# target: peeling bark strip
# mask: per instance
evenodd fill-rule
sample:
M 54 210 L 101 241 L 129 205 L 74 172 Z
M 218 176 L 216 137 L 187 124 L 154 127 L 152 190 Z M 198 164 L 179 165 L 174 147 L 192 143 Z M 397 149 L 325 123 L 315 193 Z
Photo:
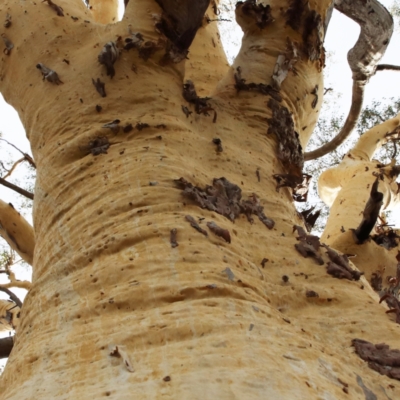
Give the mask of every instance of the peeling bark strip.
M 361 339 L 353 339 L 352 344 L 355 348 L 355 352 L 363 360 L 368 362 L 368 366 L 372 369 L 390 378 L 400 380 L 400 350 L 396 349 L 391 349 L 386 343 L 374 344 Z
M 185 218 L 191 225 L 194 228 L 199 232 L 206 236 L 208 236 L 208 232 L 200 227 L 199 225 L 193 217 L 189 215 L 186 215 Z
M 106 67 L 107 75 L 111 77 L 109 78 L 114 78 L 115 72 L 114 65 L 119 55 L 119 51 L 117 47 L 115 42 L 111 41 L 107 43 L 106 43 L 98 56 L 98 60 L 100 64 L 102 64 Z
M 13 336 L 9 337 L 1 338 L 0 341 L 0 359 L 7 358 L 8 358 L 11 352 L 14 343 Z
M 313 235 L 306 234 L 303 228 L 295 225 L 292 229 L 297 230 L 298 235 L 297 239 L 301 242 L 295 245 L 296 250 L 304 257 L 306 258 L 309 256 L 313 257 L 317 261 L 319 265 L 325 264 L 319 252 L 319 250 L 321 245 L 318 237 Z
M 291 114 L 287 108 L 279 105 L 277 101 L 270 99 L 268 102 L 268 106 L 272 111 L 272 118 L 268 119 L 269 126 L 268 133 L 273 133 L 277 136 L 278 142 L 278 157 L 291 175 L 302 176 L 302 171 L 304 164 L 304 159 L 298 133 L 294 129 L 294 123 Z
M 3 53 L 6 55 L 10 55 L 11 51 L 14 47 L 13 43 L 8 39 L 4 33 L 0 35 L 1 36 L 3 40 L 5 47 L 3 50 Z
M 36 68 L 40 70 L 42 74 L 44 81 L 45 79 L 49 82 L 56 84 L 56 85 L 63 84 L 58 75 L 54 70 L 52 70 L 41 63 L 36 64 Z
M 104 136 L 105 137 L 97 137 L 94 139 L 89 141 L 88 145 L 81 148 L 87 153 L 85 154 L 91 154 L 95 156 L 102 154 L 107 154 L 107 150 L 110 146 L 110 144 L 108 138 Z
M 259 83 L 260 84 L 253 83 L 245 84 L 246 80 L 242 78 L 241 73 L 241 68 L 240 66 L 235 70 L 237 71 L 234 75 L 235 83 L 235 87 L 239 93 L 239 91 L 250 91 L 254 90 L 264 95 L 269 95 L 278 102 L 282 102 L 282 98 L 278 91 L 270 85 Z
M 276 90 L 279 90 L 282 83 L 286 78 L 289 71 L 295 71 L 294 66 L 297 61 L 298 61 L 299 53 L 296 43 L 291 42 L 289 38 L 287 38 L 287 48 L 285 53 L 279 55 L 277 58 L 272 77 L 273 85 Z
M 307 200 L 310 180 L 312 179 L 312 175 L 305 174 L 303 173 L 301 177 L 295 175 L 287 174 L 274 174 L 273 177 L 278 183 L 276 189 L 278 192 L 281 187 L 288 187 L 292 188 L 292 196 L 295 201 L 300 202 L 306 202 Z
M 63 9 L 59 6 L 52 2 L 54 1 L 51 0 L 44 0 L 41 2 L 47 2 L 50 7 L 57 13 L 57 15 L 62 17 L 64 16 Z
M 320 68 L 324 68 L 325 58 L 323 46 L 324 32 L 324 28 L 321 15 L 314 10 L 309 10 L 308 14 L 304 20 L 303 37 L 303 44 L 307 55 L 310 61 L 315 61 L 320 60 Z
M 100 78 L 97 78 L 96 82 L 92 77 L 92 82 L 95 87 L 97 91 L 101 96 L 102 97 L 106 97 L 105 87 L 105 83 L 100 80 Z
M 188 50 L 195 37 L 197 31 L 201 26 L 204 15 L 211 0 L 155 0 L 163 10 L 160 22 L 155 26 L 169 39 L 166 56 L 173 62 L 177 63 L 185 59 L 188 53 Z
M 379 303 L 380 303 L 385 300 L 386 300 L 387 305 L 391 308 L 385 313 L 395 313 L 396 317 L 396 323 L 400 324 L 400 302 L 397 298 L 396 296 L 391 293 L 385 293 L 380 299 Z
M 243 2 L 239 1 L 236 5 L 236 10 L 235 10 L 237 17 L 240 12 L 245 16 L 252 18 L 260 29 L 264 29 L 268 25 L 275 21 L 271 14 L 271 9 L 270 5 L 257 4 L 255 0 L 247 0 Z
M 344 254 L 340 255 L 335 251 L 328 246 L 323 244 L 322 246 L 327 250 L 327 254 L 331 261 L 327 264 L 327 272 L 335 277 L 340 279 L 345 278 L 350 280 L 354 280 L 358 281 L 364 273 L 351 268 L 349 263 L 348 256 Z
M 170 239 L 171 247 L 174 248 L 178 247 L 179 244 L 177 242 L 177 230 L 178 229 L 174 228 L 170 231 Z
M 231 243 L 231 237 L 229 231 L 218 226 L 215 222 L 211 221 L 210 221 L 206 223 L 208 227 L 213 233 L 222 238 L 228 243 Z
M 271 230 L 274 225 L 274 221 L 263 214 L 263 208 L 260 204 L 256 195 L 254 193 L 247 201 L 241 201 L 242 192 L 239 186 L 231 183 L 225 177 L 213 180 L 213 186 L 207 185 L 205 189 L 194 186 L 183 178 L 173 181 L 183 189 L 183 194 L 193 200 L 202 208 L 217 212 L 229 219 L 233 222 L 241 213 L 245 214 L 248 220 L 253 224 L 252 214 L 257 215 L 261 222 Z
M 360 244 L 364 243 L 368 238 L 370 233 L 374 227 L 377 221 L 379 214 L 380 209 L 383 203 L 383 193 L 378 192 L 379 178 L 377 178 L 371 188 L 370 195 L 363 212 L 363 218 L 360 224 L 356 230 L 354 230 L 354 234 L 356 238 L 357 243 Z
M 309 209 L 300 212 L 300 214 L 304 221 L 307 231 L 310 232 L 314 226 L 316 221 L 320 215 L 321 211 L 322 210 L 318 210 L 314 212 L 312 211 L 315 209 L 315 205 Z
M 287 23 L 292 29 L 298 32 L 302 31 L 303 45 L 303 49 L 307 56 L 312 61 L 320 60 L 320 67 L 323 67 L 325 59 L 323 45 L 325 30 L 321 15 L 314 10 L 310 10 L 308 1 L 304 0 L 292 0 L 290 7 L 286 10 Z
M 125 347 L 120 345 L 116 345 L 112 347 L 110 352 L 109 355 L 113 357 L 121 357 L 126 368 L 129 372 L 134 372 L 134 369 L 132 364 L 127 353 L 124 348 Z
M 216 123 L 217 114 L 215 110 L 208 104 L 209 97 L 201 98 L 197 95 L 194 84 L 191 80 L 187 80 L 183 87 L 183 96 L 186 101 L 195 105 L 195 110 L 197 114 L 203 114 L 209 117 L 208 111 L 213 111 L 214 115 L 213 122 Z M 187 118 L 191 113 L 186 107 L 182 106 L 182 110 L 186 114 Z

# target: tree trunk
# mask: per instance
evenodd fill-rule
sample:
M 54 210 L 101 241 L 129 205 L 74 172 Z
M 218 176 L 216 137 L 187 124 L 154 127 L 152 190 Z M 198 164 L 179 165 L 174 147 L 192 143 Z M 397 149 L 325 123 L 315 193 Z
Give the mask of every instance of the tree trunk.
M 351 349 L 351 339 L 358 338 L 399 347 L 397 326 L 378 302 L 367 281 L 336 280 L 311 258 L 303 258 L 293 246 L 298 243 L 292 225 L 302 225 L 288 188 L 276 190 L 273 175 L 302 172 L 295 130 L 304 149 L 317 118 L 323 92 L 321 27 L 330 5 L 330 0 L 309 0 L 309 8 L 297 17 L 285 12 L 293 2 L 272 0 L 272 18 L 268 24 L 246 3 L 238 7 L 238 19 L 246 35 L 234 65 L 228 69 L 213 23 L 201 27 L 198 38 L 211 39 L 203 46 L 195 41 L 188 60 L 174 63 L 166 55 L 166 40 L 155 26 L 167 1 L 130 0 L 123 21 L 112 25 L 98 25 L 80 0 L 57 0 L 65 15 L 60 17 L 45 3 L 9 2 L 0 7 L 12 15 L 13 26 L 6 32 L 15 47 L 0 61 L 0 89 L 6 100 L 17 109 L 26 129 L 37 168 L 34 208 L 35 249 L 32 287 L 24 303 L 12 353 L 0 381 L 0 391 L 5 399 L 81 399 L 109 397 L 119 399 L 169 397 L 179 399 L 343 398 L 343 389 L 354 399 L 366 398 L 360 381 L 380 398 L 385 390 L 393 397 L 399 389 L 387 388 L 393 381 L 371 370 Z M 223 179 L 215 181 L 207 199 L 184 181 L 201 188 L 224 176 L 252 207 L 259 200 L 266 215 L 276 222 L 271 230 L 258 217 L 226 212 L 233 203 L 210 205 L 215 198 L 223 199 Z M 105 43 L 130 36 L 129 25 L 148 42 L 121 54 L 114 65 L 116 75 L 111 79 L 97 58 Z M 213 95 L 206 108 L 186 101 L 181 91 L 186 78 L 190 78 L 202 96 Z M 269 88 L 279 54 L 293 64 L 282 83 Z M 38 62 L 55 71 L 62 83 L 41 78 Z M 105 83 L 106 97 L 101 97 L 93 84 L 98 78 Z M 306 16 L 310 24 L 309 35 L 304 34 Z M 186 216 L 193 216 L 199 230 L 190 223 Z M 305 295 L 313 289 L 319 297 Z M 230 232 L 221 233 L 212 223 Z M 182 185 L 192 194 L 184 196 Z

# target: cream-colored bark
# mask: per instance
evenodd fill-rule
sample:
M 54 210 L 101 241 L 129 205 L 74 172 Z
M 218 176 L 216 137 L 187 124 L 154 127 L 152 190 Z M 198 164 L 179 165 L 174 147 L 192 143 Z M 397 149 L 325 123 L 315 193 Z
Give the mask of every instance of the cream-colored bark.
M 0 89 L 7 101 L 17 109 L 23 121 L 37 165 L 34 213 L 35 245 L 33 285 L 25 301 L 14 348 L 0 382 L 0 391 L 5 399 L 79 399 L 108 397 L 119 399 L 168 397 L 178 399 L 343 398 L 343 380 L 352 399 L 365 398 L 355 376 L 360 375 L 367 387 L 382 397 L 382 387 L 394 398 L 399 384 L 373 372 L 352 351 L 350 343 L 356 337 L 400 347 L 395 323 L 387 316 L 367 282 L 338 281 L 326 274 L 325 268 L 295 252 L 296 237 L 291 226 L 301 223 L 286 188 L 277 193 L 272 175 L 285 171 L 277 157 L 276 135 L 267 133 L 272 113 L 266 104 L 269 97 L 255 92 L 237 92 L 234 86 L 234 68 L 240 66 L 247 82 L 270 84 L 277 56 L 287 50 L 288 39 L 301 43 L 303 37 L 284 23 L 288 1 L 270 1 L 275 22 L 263 29 L 247 30 L 238 60 L 218 86 L 210 103 L 219 115 L 215 124 L 211 116 L 192 114 L 187 119 L 180 106 L 192 107 L 181 97 L 185 63 L 160 65 L 165 50 L 161 47 L 144 62 L 135 50 L 123 52 L 115 64 L 116 74 L 111 80 L 96 59 L 104 44 L 128 33 L 128 26 L 156 43 L 161 36 L 154 28 L 154 15 L 161 12 L 155 1 L 130 1 L 123 22 L 107 26 L 97 25 L 79 2 L 59 0 L 61 7 L 79 18 L 77 22 L 48 13 L 32 2 L 1 4 L 0 13 L 11 12 L 16 27 L 9 33 L 16 49 L 0 63 Z M 217 213 L 202 209 L 183 196 L 173 181 L 181 177 L 202 187 L 223 176 L 241 187 L 244 199 L 256 193 L 267 215 L 276 221 L 271 231 L 258 220 L 251 225 L 243 215 L 233 223 Z M 290 71 L 281 87 L 282 103 L 291 112 L 302 143 L 307 143 L 320 103 L 312 109 L 315 86 L 322 92 L 322 75 L 318 61 L 312 62 L 301 52 L 294 71 Z M 231 231 L 230 245 L 210 231 L 207 237 L 192 228 L 184 217 L 188 215 L 212 222 Z M 58 86 L 42 80 L 35 66 L 39 62 L 55 70 L 64 84 Z M 88 148 L 95 137 L 107 137 L 110 144 L 106 154 L 92 155 Z M 117 118 L 122 126 L 140 123 L 149 127 L 116 133 L 102 127 Z M 330 2 L 311 0 L 308 5 L 324 16 Z M 92 78 L 105 81 L 107 97 L 100 97 L 92 84 Z M 170 245 L 170 230 L 177 229 L 177 248 Z M 216 152 L 212 139 L 220 137 L 224 152 Z M 306 290 L 318 291 L 319 298 L 306 298 Z M 213 62 L 202 65 L 213 75 Z M 207 52 L 220 51 L 210 43 Z
M 17 306 L 12 302 L 0 299 L 0 332 L 7 331 L 18 328 L 20 307 Z
M 89 0 L 89 8 L 92 14 L 94 20 L 99 23 L 105 24 L 109 24 L 117 22 L 118 16 L 118 0 Z
M 34 232 L 32 227 L 15 209 L 10 203 L 6 203 L 0 199 L 0 235 L 5 239 L 12 249 L 16 251 L 24 261 L 31 265 L 33 264 L 33 256 L 35 243 Z

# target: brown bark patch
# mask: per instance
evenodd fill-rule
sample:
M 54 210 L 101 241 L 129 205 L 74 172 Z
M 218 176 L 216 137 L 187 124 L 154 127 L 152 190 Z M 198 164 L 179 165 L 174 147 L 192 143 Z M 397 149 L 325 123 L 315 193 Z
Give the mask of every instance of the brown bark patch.
M 210 2 L 209 0 L 156 0 L 163 11 L 160 21 L 156 25 L 157 29 L 168 39 L 166 58 L 176 63 L 181 61 L 186 58 L 190 46 L 194 39 L 198 29 L 201 27 L 204 15 Z
M 272 110 L 272 118 L 268 119 L 269 126 L 268 133 L 272 133 L 276 135 L 278 139 L 278 157 L 291 175 L 302 176 L 302 171 L 304 164 L 304 159 L 298 133 L 294 129 L 294 124 L 292 116 L 288 109 L 284 106 L 281 106 L 278 102 L 271 98 L 268 103 L 269 108 Z
M 400 380 L 400 350 L 396 349 L 392 349 L 385 343 L 376 344 L 360 339 L 352 339 L 352 345 L 355 349 L 356 354 L 363 360 L 368 362 L 368 366 L 372 369 L 390 378 Z
M 241 1 L 236 4 L 236 15 L 241 14 L 253 20 L 258 28 L 263 29 L 268 25 L 274 21 L 274 19 L 271 14 L 271 9 L 270 5 L 264 5 L 260 3 L 256 4 L 256 0 L 247 0 L 243 2 Z
M 260 220 L 265 225 L 271 230 L 274 225 L 274 221 L 266 216 L 260 203 L 258 197 L 254 194 L 246 201 L 241 200 L 242 194 L 240 187 L 228 181 L 225 177 L 214 179 L 212 186 L 208 185 L 203 189 L 193 185 L 189 182 L 182 178 L 175 180 L 175 183 L 183 189 L 183 194 L 190 198 L 202 208 L 217 212 L 229 219 L 233 222 L 240 214 L 245 214 L 250 223 L 254 222 L 252 215 L 256 215 Z
M 309 184 L 312 177 L 311 175 L 305 174 L 303 173 L 301 177 L 295 175 L 289 174 L 274 174 L 273 177 L 277 181 L 277 185 L 276 189 L 278 192 L 281 187 L 290 187 L 292 190 L 292 196 L 295 201 L 300 202 L 306 202 L 308 196 Z
M 275 101 L 280 102 L 282 101 L 282 98 L 278 91 L 273 86 L 260 83 L 246 83 L 246 81 L 241 75 L 241 68 L 240 66 L 236 68 L 236 72 L 234 75 L 235 83 L 235 87 L 237 91 L 255 91 L 265 95 L 271 96 Z

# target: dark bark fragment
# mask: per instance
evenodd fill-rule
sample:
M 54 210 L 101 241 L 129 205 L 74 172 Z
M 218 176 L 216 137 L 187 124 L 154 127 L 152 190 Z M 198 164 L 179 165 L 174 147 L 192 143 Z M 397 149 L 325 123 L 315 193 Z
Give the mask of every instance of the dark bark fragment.
M 352 339 L 352 346 L 354 346 L 356 354 L 363 360 L 368 362 L 368 366 L 381 374 L 389 377 L 390 378 L 400 380 L 400 350 L 396 349 L 392 349 L 385 343 L 376 344 L 360 339 Z
M 7 358 L 8 358 L 10 354 L 13 347 L 14 341 L 13 335 L 9 337 L 1 338 L 0 341 L 0 359 Z
M 312 102 L 311 106 L 314 110 L 318 103 L 318 91 L 319 87 L 317 84 L 311 92 L 311 94 L 315 96 L 313 101 Z
M 270 99 L 268 103 L 269 108 L 272 110 L 272 118 L 268 119 L 269 126 L 268 133 L 273 133 L 277 136 L 278 142 L 278 157 L 281 161 L 288 172 L 290 174 L 298 176 L 302 176 L 302 171 L 304 164 L 304 159 L 298 133 L 294 129 L 294 123 L 291 114 L 287 108 L 279 105 L 277 101 Z
M 178 246 L 177 239 L 177 230 L 178 229 L 174 228 L 170 231 L 170 239 L 171 247 L 174 248 Z
M 390 309 L 386 312 L 389 313 L 395 313 L 396 319 L 396 323 L 400 324 L 400 302 L 396 296 L 391 293 L 385 293 L 380 299 L 380 303 L 385 300 Z
M 155 0 L 163 10 L 160 22 L 155 26 L 168 38 L 169 42 L 166 56 L 174 62 L 179 62 L 186 58 L 190 46 L 195 37 L 197 30 L 201 27 L 204 15 L 211 0 Z
M 270 260 L 266 258 L 262 258 L 264 259 L 261 261 L 261 264 L 262 268 L 265 268 L 265 264 Z
M 187 80 L 183 87 L 183 95 L 184 99 L 190 103 L 195 105 L 195 110 L 197 114 L 203 114 L 209 116 L 208 111 L 214 111 L 214 117 L 213 122 L 216 122 L 217 115 L 216 111 L 212 108 L 208 102 L 211 98 L 207 97 L 201 98 L 197 95 L 194 84 L 191 80 Z M 187 112 L 183 108 L 184 106 L 181 108 L 188 117 Z M 186 110 L 188 110 L 186 107 L 185 106 Z M 192 112 L 187 111 L 190 113 Z
M 83 149 L 88 152 L 87 153 L 87 154 L 91 153 L 95 156 L 102 154 L 107 154 L 107 150 L 110 146 L 109 142 L 108 137 L 102 136 L 104 137 L 97 137 L 94 139 L 89 141 L 88 145 Z
M 181 108 L 183 112 L 186 115 L 187 119 L 190 115 L 191 113 L 192 115 L 192 111 L 189 110 L 186 106 L 182 105 Z
M 374 242 L 388 250 L 398 246 L 400 237 L 394 230 L 389 227 L 384 227 L 381 232 L 372 236 L 371 237 Z
M 115 72 L 114 65 L 117 60 L 119 55 L 119 51 L 115 42 L 111 41 L 104 45 L 99 55 L 98 54 L 98 59 L 99 63 L 105 65 L 106 69 L 107 76 L 110 76 L 110 78 L 114 78 Z
M 59 6 L 55 4 L 52 0 L 44 0 L 41 2 L 47 2 L 50 7 L 57 13 L 57 15 L 62 17 L 64 16 L 63 9 Z
M 320 60 L 320 67 L 323 68 L 325 60 L 323 45 L 324 32 L 324 28 L 321 15 L 314 10 L 310 10 L 308 14 L 304 20 L 303 37 L 303 42 L 305 49 L 305 51 L 308 56 L 309 60 L 314 61 Z
M 12 18 L 10 14 L 8 12 L 6 15 L 5 21 L 3 25 L 5 28 L 9 28 L 12 24 Z
M 231 243 L 231 239 L 229 231 L 218 226 L 215 222 L 211 221 L 210 220 L 207 224 L 208 228 L 215 234 L 220 237 L 224 239 L 227 243 Z
M 196 202 L 201 207 L 218 213 L 233 221 L 241 214 L 245 214 L 250 222 L 253 223 L 252 214 L 256 215 L 264 225 L 271 229 L 274 227 L 274 221 L 266 216 L 263 211 L 263 208 L 260 204 L 258 197 L 254 194 L 247 200 L 241 201 L 242 193 L 240 187 L 228 181 L 225 177 L 214 179 L 212 186 L 207 185 L 205 189 L 194 186 L 183 178 L 174 181 L 183 189 L 183 194 Z
M 319 297 L 318 293 L 312 290 L 308 290 L 306 293 L 306 297 L 311 298 Z
M 298 202 L 306 202 L 307 200 L 309 187 L 309 183 L 312 177 L 312 176 L 303 173 L 301 177 L 295 175 L 287 174 L 277 174 L 273 175 L 274 179 L 278 182 L 276 189 L 278 192 L 281 187 L 288 187 L 292 188 L 292 195 L 294 200 Z
M 327 250 L 327 254 L 331 262 L 328 262 L 327 268 L 327 272 L 333 276 L 340 279 L 345 278 L 350 280 L 354 280 L 358 281 L 363 272 L 357 271 L 352 269 L 349 263 L 348 256 L 344 254 L 339 254 L 328 246 L 324 244 L 322 246 Z
M 377 221 L 379 215 L 380 209 L 383 203 L 383 193 L 378 192 L 379 179 L 377 178 L 371 188 L 370 195 L 363 212 L 363 218 L 360 224 L 354 232 L 356 239 L 357 243 L 360 244 L 364 243 L 368 238 L 370 233 L 374 227 Z
M 13 43 L 8 39 L 4 33 L 0 35 L 1 36 L 3 40 L 5 47 L 3 50 L 3 53 L 6 55 L 10 55 L 11 51 L 14 47 Z
M 255 84 L 257 83 L 246 83 L 246 80 L 242 78 L 241 73 L 241 67 L 237 67 L 237 71 L 234 75 L 235 81 L 235 87 L 239 93 L 239 91 L 255 91 L 260 93 L 264 95 L 268 95 L 278 102 L 282 102 L 282 98 L 278 91 L 272 86 L 261 83 Z
M 321 244 L 317 236 L 307 234 L 302 227 L 294 225 L 294 230 L 296 229 L 299 236 L 296 238 L 301 242 L 294 245 L 296 249 L 302 256 L 306 258 L 309 256 L 313 257 L 317 261 L 319 265 L 325 264 L 319 252 Z
M 199 225 L 193 217 L 189 215 L 186 215 L 185 217 L 186 219 L 191 225 L 194 228 L 199 232 L 206 236 L 208 236 L 208 232 L 200 227 Z
M 314 226 L 316 221 L 320 215 L 321 211 L 322 210 L 318 210 L 314 212 L 315 206 L 314 206 L 309 209 L 300 212 L 300 214 L 304 221 L 307 231 L 310 232 Z
M 125 50 L 129 50 L 133 48 L 140 49 L 140 48 L 144 41 L 144 38 L 142 34 L 138 32 L 130 32 L 131 37 L 127 38 L 125 38 L 125 44 L 124 48 Z
M 303 14 L 306 8 L 306 4 L 309 3 L 305 0 L 292 0 L 286 12 L 286 22 L 293 30 L 298 31 L 299 31 L 303 21 Z
M 222 142 L 220 138 L 215 138 L 211 141 L 217 146 L 217 152 L 219 153 L 223 151 Z
M 96 82 L 92 77 L 92 82 L 95 87 L 97 91 L 101 96 L 102 97 L 106 97 L 105 87 L 105 83 L 100 80 L 100 78 L 97 78 Z
M 241 206 L 241 210 L 246 216 L 249 222 L 252 223 L 254 222 L 252 215 L 256 215 L 259 219 L 268 229 L 272 229 L 276 223 L 271 219 L 266 216 L 263 211 L 263 207 L 260 205 L 259 198 L 253 193 L 248 200 L 242 201 Z
M 380 292 L 382 289 L 382 277 L 380 271 L 378 271 L 376 272 L 371 274 L 370 282 L 371 286 L 375 291 Z
M 239 1 L 236 5 L 236 16 L 240 13 L 254 20 L 258 28 L 263 29 L 268 25 L 274 21 L 274 19 L 271 14 L 271 9 L 270 5 L 264 5 L 260 3 L 256 4 L 256 0 L 248 0 L 244 1 Z

